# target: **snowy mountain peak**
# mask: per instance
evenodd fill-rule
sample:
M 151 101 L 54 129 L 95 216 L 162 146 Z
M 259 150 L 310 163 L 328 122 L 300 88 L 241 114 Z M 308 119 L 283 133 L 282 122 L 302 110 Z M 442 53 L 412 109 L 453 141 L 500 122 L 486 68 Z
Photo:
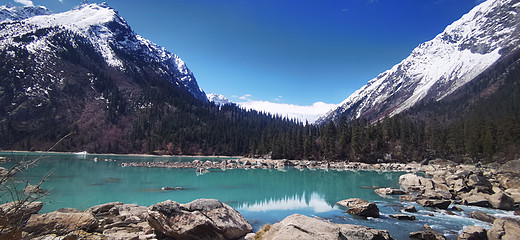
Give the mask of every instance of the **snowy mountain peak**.
M 19 22 L 7 21 L 0 33 L 0 51 L 8 46 L 25 47 L 31 54 L 40 55 L 43 59 L 47 55 L 55 55 L 55 39 L 57 35 L 64 35 L 69 37 L 86 39 L 96 52 L 104 58 L 107 65 L 124 72 L 128 64 L 136 61 L 143 62 L 154 69 L 162 78 L 167 79 L 173 84 L 185 89 L 198 99 L 207 103 L 206 95 L 198 86 L 194 76 L 180 57 L 136 34 L 116 10 L 110 7 L 106 3 L 96 4 L 87 4 L 80 5 L 69 11 L 50 15 L 41 15 L 27 18 Z M 77 40 L 70 40 L 74 48 Z
M 40 15 L 48 15 L 53 13 L 50 10 L 43 6 L 27 6 L 23 7 L 19 6 L 14 6 L 10 4 L 6 4 L 8 5 L 0 6 L 0 22 L 17 21 Z
M 519 30 L 520 22 L 518 15 L 520 8 L 519 0 L 488 0 L 477 6 L 461 18 L 450 25 L 433 39 L 416 47 L 408 57 L 398 64 L 370 81 L 343 101 L 340 105 L 319 119 L 316 123 L 323 123 L 336 120 L 345 115 L 348 119 L 365 118 L 376 120 L 388 115 L 392 116 L 409 108 L 422 101 L 439 101 L 473 79 L 488 68 L 500 58 L 518 46 L 520 42 Z
M 211 94 L 207 94 L 207 99 L 211 102 L 215 103 L 216 105 L 221 106 L 228 104 L 229 104 L 233 103 L 223 95 L 222 94 L 210 93 Z

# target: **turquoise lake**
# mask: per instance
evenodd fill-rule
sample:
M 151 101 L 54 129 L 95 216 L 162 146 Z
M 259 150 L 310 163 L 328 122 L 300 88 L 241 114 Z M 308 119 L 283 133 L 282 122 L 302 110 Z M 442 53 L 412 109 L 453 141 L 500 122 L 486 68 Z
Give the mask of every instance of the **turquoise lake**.
M 48 212 L 67 207 L 83 209 L 103 203 L 117 201 L 147 206 L 169 199 L 183 204 L 199 198 L 214 198 L 226 203 L 240 212 L 253 226 L 257 230 L 265 224 L 272 224 L 292 214 L 296 213 L 324 218 L 337 223 L 357 224 L 380 229 L 387 229 L 395 239 L 408 239 L 409 232 L 420 230 L 425 223 L 433 227 L 433 229 L 448 235 L 448 239 L 455 239 L 464 226 L 475 225 L 490 228 L 485 223 L 465 217 L 467 212 L 477 209 L 501 216 L 505 215 L 512 216 L 512 212 L 501 211 L 462 206 L 466 211 L 451 215 L 444 211 L 425 209 L 414 203 L 399 202 L 398 198 L 383 198 L 375 194 L 371 186 L 388 187 L 398 187 L 398 180 L 401 173 L 394 172 L 302 170 L 288 168 L 283 171 L 272 169 L 245 169 L 226 170 L 216 169 L 201 175 L 196 173 L 195 169 L 181 169 L 120 167 L 121 162 L 148 161 L 165 161 L 222 160 L 222 158 L 186 157 L 152 157 L 109 155 L 81 155 L 49 153 L 35 166 L 21 173 L 16 179 L 19 189 L 23 189 L 24 180 L 36 185 L 46 173 L 52 172 L 51 177 L 41 186 L 45 190 L 50 190 L 50 194 L 42 199 L 45 204 L 41 212 Z M 365 219 L 346 214 L 344 209 L 335 206 L 335 202 L 349 198 L 359 198 L 376 202 L 380 209 L 381 217 Z M 401 208 L 410 204 L 415 204 L 418 211 L 415 221 L 400 221 L 391 218 L 387 215 L 399 213 Z M 0 152 L 0 156 L 4 156 L 15 160 L 0 165 L 8 168 L 21 159 L 35 159 L 42 153 L 18 153 Z M 185 189 L 176 191 L 162 191 L 160 187 L 181 187 Z M 11 200 L 4 195 L 3 203 Z M 433 213 L 434 217 L 426 215 Z M 94 158 L 100 159 L 95 163 Z M 114 160 L 109 162 L 102 159 Z

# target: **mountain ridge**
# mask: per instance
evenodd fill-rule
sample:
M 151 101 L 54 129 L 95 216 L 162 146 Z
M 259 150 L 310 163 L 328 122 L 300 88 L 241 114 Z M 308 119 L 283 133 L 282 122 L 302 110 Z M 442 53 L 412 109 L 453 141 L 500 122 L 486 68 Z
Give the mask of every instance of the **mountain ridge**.
M 402 112 L 421 101 L 431 99 L 437 101 L 447 96 L 457 89 L 476 77 L 495 62 L 503 55 L 517 47 L 519 41 L 518 26 L 520 22 L 518 15 L 520 4 L 518 0 L 489 0 L 477 6 L 458 20 L 451 24 L 441 33 L 431 40 L 421 44 L 405 59 L 369 82 L 344 100 L 339 106 L 320 118 L 316 123 L 323 124 L 329 121 L 337 121 L 341 115 L 351 120 L 358 118 L 366 118 L 373 121 Z

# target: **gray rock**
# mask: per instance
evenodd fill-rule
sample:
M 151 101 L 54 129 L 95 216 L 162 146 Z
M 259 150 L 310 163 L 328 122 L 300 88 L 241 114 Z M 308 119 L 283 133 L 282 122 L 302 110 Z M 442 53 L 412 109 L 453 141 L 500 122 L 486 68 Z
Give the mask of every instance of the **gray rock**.
M 467 226 L 463 231 L 458 237 L 458 240 L 487 240 L 487 232 L 484 228 L 475 226 Z
M 367 217 L 374 217 L 376 218 L 380 216 L 379 210 L 376 204 L 359 198 L 350 198 L 352 199 L 348 199 L 337 202 L 338 205 L 348 208 L 347 213 L 360 216 Z
M 488 230 L 487 235 L 488 239 L 491 240 L 513 240 L 520 239 L 520 225 L 519 220 L 510 218 L 497 218 L 493 223 L 492 227 Z
M 415 232 L 411 232 L 409 235 L 410 240 L 411 239 L 424 240 L 446 240 L 446 237 L 443 235 L 433 230 L 429 226 L 425 224 L 425 230 Z
M 12 226 L 21 225 L 25 223 L 29 219 L 31 215 L 39 212 L 43 206 L 43 202 L 26 202 L 24 203 L 16 201 L 15 202 L 11 202 L 0 205 L 0 222 L 5 223 Z
M 416 219 L 415 216 L 411 215 L 401 214 L 390 214 L 392 215 L 388 215 L 392 218 L 399 220 L 414 220 Z
M 393 239 L 386 230 L 378 230 L 357 225 L 343 224 L 335 224 L 326 222 L 313 218 L 297 214 L 289 216 L 280 222 L 272 225 L 268 231 L 261 238 L 267 240 L 278 239 L 319 240 L 338 240 L 342 239 L 357 240 L 372 240 L 381 239 L 379 240 Z
M 482 193 L 475 191 L 470 191 L 472 192 L 460 195 L 461 199 L 463 200 L 463 204 L 467 205 L 485 207 L 491 207 L 492 205 L 490 204 L 488 199 L 490 195 Z
M 424 207 L 430 207 L 442 209 L 448 209 L 448 208 L 452 202 L 449 200 L 430 199 L 420 199 L 416 201 L 419 204 Z
M 495 221 L 496 217 L 493 216 L 484 212 L 478 211 L 473 211 L 468 214 L 468 217 L 479 220 L 480 221 L 491 223 L 492 223 Z
M 98 222 L 91 213 L 84 212 L 80 213 L 71 213 L 52 212 L 44 214 L 35 214 L 30 217 L 25 226 L 24 230 L 32 235 L 38 236 L 52 234 L 63 235 L 71 232 L 77 230 L 82 230 L 89 231 L 94 229 L 98 227 Z
M 520 159 L 516 159 L 518 160 L 514 160 L 507 162 L 500 167 L 499 170 L 500 172 L 507 173 L 516 174 L 514 175 L 519 176 L 520 174 Z
M 405 207 L 403 210 L 406 212 L 413 212 L 411 213 L 417 212 L 417 210 L 414 205 L 412 205 Z
M 468 188 L 473 189 L 477 189 L 478 193 L 479 192 L 490 194 L 493 194 L 492 185 L 490 181 L 481 173 L 479 172 L 480 173 L 476 173 L 469 176 L 466 185 L 467 183 Z
M 510 196 L 503 192 L 498 192 L 488 197 L 488 200 L 490 204 L 491 204 L 493 208 L 504 210 L 512 210 L 514 206 L 515 201 Z
M 406 194 L 405 192 L 399 189 L 389 188 L 377 188 L 379 189 L 375 189 L 374 192 L 379 195 L 401 195 Z
M 100 205 L 94 206 L 86 210 L 86 212 L 90 212 L 94 215 L 103 214 L 107 214 L 109 210 L 113 208 L 114 206 L 123 205 L 123 203 L 121 202 L 112 202 L 103 204 Z
M 187 204 L 182 205 L 170 200 L 153 205 L 149 208 L 148 215 L 149 213 L 148 222 L 153 229 L 167 236 L 177 239 L 236 239 L 246 235 L 248 233 L 252 232 L 252 227 L 243 217 L 240 213 L 220 201 L 212 199 L 199 199 Z
M 402 189 L 406 190 L 407 191 L 416 191 L 420 189 L 422 185 L 421 182 L 421 180 L 422 178 L 414 174 L 410 173 L 402 175 L 399 178 L 399 183 Z

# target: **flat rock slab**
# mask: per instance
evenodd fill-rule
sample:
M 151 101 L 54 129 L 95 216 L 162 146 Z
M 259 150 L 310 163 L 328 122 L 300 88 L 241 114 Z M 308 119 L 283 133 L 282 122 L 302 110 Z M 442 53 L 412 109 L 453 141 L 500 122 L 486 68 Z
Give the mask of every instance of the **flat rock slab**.
M 326 222 L 313 218 L 297 214 L 295 214 L 285 218 L 285 219 L 278 223 L 273 224 L 267 232 L 260 238 L 265 240 L 282 239 L 315 240 L 338 240 L 342 239 L 357 240 L 388 240 L 393 239 L 386 230 L 379 230 L 357 225 L 343 224 L 337 224 Z
M 376 204 L 359 198 L 350 198 L 352 199 L 348 199 L 337 202 L 337 206 L 338 205 L 348 208 L 347 213 L 364 217 L 374 217 L 376 218 L 380 216 L 379 210 Z
M 379 195 L 402 195 L 407 193 L 399 189 L 389 188 L 377 188 L 379 189 L 375 189 L 374 192 Z

